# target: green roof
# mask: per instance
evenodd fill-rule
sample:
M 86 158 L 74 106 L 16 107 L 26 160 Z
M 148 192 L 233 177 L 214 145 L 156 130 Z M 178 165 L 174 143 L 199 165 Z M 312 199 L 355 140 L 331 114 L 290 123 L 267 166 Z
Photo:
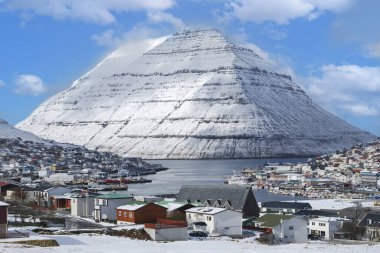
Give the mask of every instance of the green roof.
M 282 222 L 280 221 L 282 220 L 288 220 L 292 218 L 294 216 L 290 215 L 286 215 L 272 214 L 266 214 L 256 219 L 255 222 L 260 224 L 260 227 L 264 227 L 273 228 Z
M 128 194 L 112 193 L 108 193 L 110 194 L 105 194 L 97 196 L 94 198 L 103 199 L 119 199 L 132 198 L 132 195 Z

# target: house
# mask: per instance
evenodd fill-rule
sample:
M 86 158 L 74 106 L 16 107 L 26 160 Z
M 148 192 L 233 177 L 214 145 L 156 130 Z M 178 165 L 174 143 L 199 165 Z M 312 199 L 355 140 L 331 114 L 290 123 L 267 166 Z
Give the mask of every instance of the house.
M 343 223 L 343 222 L 347 220 L 347 219 L 332 217 L 319 217 L 315 218 L 310 218 L 309 221 L 309 235 L 313 235 L 325 240 L 330 240 L 334 238 L 334 233 L 339 231 L 342 229 Z
M 62 186 L 54 187 L 49 184 L 42 184 L 38 186 L 39 187 L 28 189 L 27 194 L 28 200 L 36 202 L 37 205 L 41 207 L 52 208 L 51 197 L 59 195 L 63 195 L 71 192 L 71 190 L 67 187 L 60 187 Z
M 205 206 L 223 208 L 240 211 L 242 212 L 244 217 L 258 217 L 260 210 L 254 195 L 251 187 L 244 186 L 230 185 L 183 185 L 180 190 L 176 201 L 183 202 L 199 204 L 203 204 Z
M 254 227 L 259 228 L 268 232 L 272 232 L 273 228 L 284 221 L 291 219 L 293 217 L 290 215 L 270 214 L 266 214 L 262 216 L 253 220 L 249 223 L 251 223 L 250 225 Z
M 360 227 L 365 227 L 367 236 L 370 240 L 374 240 L 379 241 L 380 239 L 380 213 L 368 213 L 361 219 L 358 225 Z
M 133 200 L 133 196 L 126 194 L 112 193 L 108 193 L 110 194 L 106 194 L 95 196 L 94 201 L 94 218 L 99 221 L 103 220 L 116 221 L 116 208 L 125 204 Z
M 194 207 L 186 210 L 186 217 L 189 228 L 190 227 L 194 230 L 201 230 L 207 232 L 211 234 L 228 235 L 242 235 L 242 214 L 241 212 L 228 209 L 224 208 L 212 207 Z
M 262 203 L 261 208 L 261 212 L 264 213 L 268 213 L 289 214 L 293 214 L 300 210 L 308 210 L 312 209 L 311 205 L 309 203 L 295 202 L 289 202 L 273 201 L 269 201 L 271 202 L 266 202 Z
M 93 217 L 94 208 L 95 204 L 95 196 L 100 195 L 101 194 L 95 193 L 88 193 L 82 192 L 72 195 L 71 196 L 71 204 L 70 202 L 71 210 L 71 215 L 81 217 Z
M 0 201 L 0 238 L 4 238 L 7 237 L 8 221 L 8 210 L 9 204 Z
M 293 216 L 293 217 L 287 220 L 283 220 L 277 225 L 273 228 L 273 239 L 276 241 L 286 243 L 307 243 L 308 239 L 308 220 L 302 217 L 298 216 Z
M 191 208 L 195 206 L 195 205 L 184 202 L 168 201 L 159 201 L 161 202 L 156 202 L 156 204 L 164 207 L 167 208 L 166 217 L 171 219 L 174 220 L 181 220 L 186 221 L 186 210 Z
M 188 239 L 187 223 L 183 221 L 177 221 L 162 219 L 158 219 L 157 223 L 155 224 L 150 223 L 144 224 L 144 229 L 150 236 L 154 241 L 184 241 Z
M 71 199 L 70 195 L 66 195 L 67 194 L 63 195 L 57 195 L 50 197 L 51 209 L 71 209 Z
M 161 206 L 153 203 L 149 203 L 137 201 L 130 201 L 125 205 L 117 207 L 116 211 L 117 213 L 117 224 L 127 224 L 132 223 L 137 224 L 152 223 L 156 223 L 158 219 L 166 219 L 166 212 L 167 208 Z

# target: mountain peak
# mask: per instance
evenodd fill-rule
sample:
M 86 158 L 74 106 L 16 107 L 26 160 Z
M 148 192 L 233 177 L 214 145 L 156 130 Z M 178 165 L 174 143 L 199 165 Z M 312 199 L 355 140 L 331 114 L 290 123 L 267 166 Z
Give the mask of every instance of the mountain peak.
M 325 153 L 371 140 L 374 136 L 352 126 L 327 112 L 313 102 L 299 86 L 288 76 L 270 71 L 268 64 L 253 51 L 236 45 L 218 31 L 198 29 L 194 30 L 183 30 L 171 36 L 119 48 L 67 90 L 56 95 L 40 106 L 24 121 L 16 127 L 30 131 L 42 137 L 60 142 L 83 145 L 88 148 L 114 152 L 121 155 L 136 156 L 147 158 L 235 158 L 301 156 Z M 129 52 L 136 47 L 138 52 L 134 57 L 128 57 Z

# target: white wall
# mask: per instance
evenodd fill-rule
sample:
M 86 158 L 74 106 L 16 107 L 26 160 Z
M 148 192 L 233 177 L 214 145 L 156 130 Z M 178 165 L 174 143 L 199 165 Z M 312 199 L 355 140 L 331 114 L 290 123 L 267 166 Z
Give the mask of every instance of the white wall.
M 158 241 L 184 241 L 188 239 L 188 234 L 187 227 L 180 227 L 176 228 L 172 228 L 156 229 L 144 228 L 145 230 L 150 236 L 153 240 Z
M 192 224 L 194 222 L 199 222 L 201 221 L 207 223 L 206 231 L 211 234 L 216 233 L 223 235 L 242 235 L 242 213 L 235 211 L 230 210 L 226 210 L 215 214 L 210 214 L 188 213 L 186 215 L 188 224 Z M 189 214 L 191 215 L 189 218 Z
M 91 217 L 94 210 L 94 197 L 89 196 L 88 198 L 72 198 L 71 201 L 71 215 L 75 216 L 84 217 Z
M 294 217 L 294 218 L 284 221 L 273 229 L 273 232 L 274 240 L 279 241 L 286 243 L 306 243 L 308 240 L 308 229 L 307 220 L 305 220 L 299 217 Z

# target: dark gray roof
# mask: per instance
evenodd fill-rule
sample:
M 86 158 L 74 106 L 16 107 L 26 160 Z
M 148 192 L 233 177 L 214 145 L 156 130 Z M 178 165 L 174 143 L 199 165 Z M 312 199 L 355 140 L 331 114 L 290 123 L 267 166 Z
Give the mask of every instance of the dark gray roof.
M 363 227 L 380 227 L 380 213 L 367 213 L 361 220 L 358 225 L 358 226 Z
M 314 210 L 306 209 L 304 210 L 300 210 L 295 213 L 294 214 L 294 215 L 301 216 L 313 216 L 334 217 L 338 217 L 337 212 L 330 211 L 318 210 Z
M 273 201 L 269 201 L 271 202 L 266 202 L 262 203 L 262 207 L 269 208 L 283 208 L 300 209 L 312 209 L 311 205 L 309 203 L 293 202 L 289 202 Z
M 199 201 L 203 203 L 210 199 L 212 204 L 217 200 L 221 200 L 223 204 L 227 201 L 230 201 L 232 208 L 239 210 L 243 210 L 248 194 L 251 189 L 250 187 L 241 186 L 219 185 L 183 185 L 180 190 L 176 201 L 186 201 L 195 202 Z

